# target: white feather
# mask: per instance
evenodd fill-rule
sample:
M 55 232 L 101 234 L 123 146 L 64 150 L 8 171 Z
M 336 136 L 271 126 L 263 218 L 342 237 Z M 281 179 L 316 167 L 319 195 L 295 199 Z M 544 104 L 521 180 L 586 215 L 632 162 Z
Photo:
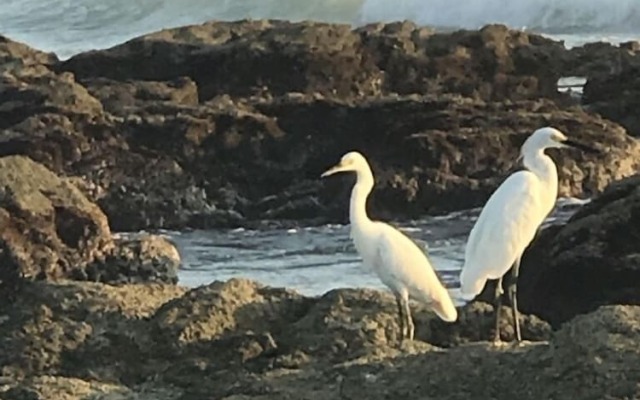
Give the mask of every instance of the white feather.
M 492 195 L 482 210 L 479 217 L 470 234 L 465 251 L 465 261 L 460 278 L 462 296 L 466 298 L 473 298 L 481 292 L 487 280 L 498 279 L 507 272 L 533 239 L 539 226 L 545 218 L 549 211 L 544 203 L 542 193 L 543 187 L 536 175 L 528 171 L 520 171 L 510 176 Z
M 371 170 L 366 160 L 360 153 L 350 152 L 343 156 L 339 164 L 325 172 L 322 176 L 326 176 L 339 172 L 356 172 L 357 180 L 352 190 L 350 208 L 351 237 L 364 265 L 372 269 L 383 283 L 402 301 L 407 301 L 410 296 L 430 306 L 439 317 L 446 321 L 452 322 L 457 319 L 457 311 L 447 290 L 440 281 L 426 255 L 408 236 L 386 223 L 370 220 L 366 212 L 366 200 L 373 187 L 374 182 Z

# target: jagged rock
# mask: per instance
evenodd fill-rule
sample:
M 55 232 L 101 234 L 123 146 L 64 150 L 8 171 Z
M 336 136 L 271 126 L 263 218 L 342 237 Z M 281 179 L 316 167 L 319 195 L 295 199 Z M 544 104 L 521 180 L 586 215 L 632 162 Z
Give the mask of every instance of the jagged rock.
M 376 179 L 376 186 L 369 202 L 370 212 L 383 218 L 415 217 L 428 213 L 445 212 L 481 206 L 507 175 L 517 168 L 516 162 L 521 144 L 537 128 L 547 125 L 555 126 L 574 138 L 591 144 L 603 150 L 601 155 L 548 151 L 559 165 L 560 196 L 582 196 L 600 191 L 611 181 L 635 173 L 639 165 L 640 144 L 628 135 L 620 126 L 575 108 L 562 109 L 550 101 L 488 102 L 447 95 L 435 96 L 420 96 L 388 97 L 351 102 L 304 98 L 296 100 L 277 99 L 254 106 L 263 113 L 275 117 L 286 132 L 319 132 L 314 135 L 286 135 L 281 139 L 282 145 L 290 150 L 287 168 L 294 177 L 294 182 L 301 180 L 316 180 L 322 171 L 337 162 L 345 152 L 356 149 L 368 157 Z M 324 207 L 315 208 L 334 218 L 346 218 L 347 203 L 352 180 L 346 177 L 345 185 L 327 181 L 315 195 Z M 255 166 L 249 161 L 243 165 L 253 186 L 258 186 L 265 173 L 265 162 Z M 349 134 L 335 136 L 330 142 L 322 138 L 340 130 Z M 283 187 L 272 186 L 283 200 Z M 279 169 L 269 174 L 283 173 Z M 309 190 L 307 198 L 315 194 Z
M 561 195 L 589 196 L 602 190 L 609 182 L 635 172 L 638 166 L 638 145 L 620 126 L 564 104 L 555 87 L 564 64 L 590 62 L 583 53 L 568 51 L 558 42 L 493 24 L 479 30 L 439 33 L 404 22 L 357 27 L 308 22 L 243 21 L 217 22 L 156 32 L 106 50 L 84 53 L 60 63 L 35 62 L 37 51 L 13 50 L 10 57 L 26 57 L 24 65 L 11 61 L 0 96 L 0 136 L 0 155 L 25 154 L 59 174 L 89 181 L 86 192 L 107 213 L 112 230 L 168 229 L 255 226 L 268 219 L 322 223 L 346 220 L 345 203 L 349 190 L 340 178 L 320 182 L 318 175 L 348 150 L 360 150 L 371 160 L 378 183 L 369 204 L 371 215 L 380 218 L 410 218 L 480 206 L 515 165 L 518 148 L 526 135 L 543 125 L 553 125 L 579 139 L 596 141 L 606 154 L 597 157 L 565 152 L 554 156 L 560 161 Z
M 92 95 L 101 101 L 107 111 L 118 116 L 127 117 L 131 111 L 151 103 L 158 104 L 174 104 L 190 106 L 198 105 L 198 88 L 192 80 L 186 77 L 179 77 L 171 81 L 165 82 L 131 81 L 127 82 L 120 82 L 100 78 L 81 81 Z
M 597 76 L 587 80 L 584 89 L 583 101 L 591 111 L 599 113 L 604 117 L 623 125 L 633 136 L 640 137 L 640 117 L 637 111 L 640 106 L 640 54 L 637 63 L 634 67 L 622 68 L 609 74 Z
M 246 95 L 263 91 L 278 95 L 290 92 L 317 93 L 333 96 L 376 95 L 382 92 L 415 93 L 445 91 L 491 98 L 528 98 L 542 95 L 555 96 L 558 76 L 556 65 L 547 61 L 566 49 L 558 42 L 514 30 L 501 25 L 489 25 L 480 30 L 438 34 L 407 22 L 369 25 L 355 30 L 347 25 L 306 22 L 262 21 L 213 22 L 167 30 L 143 36 L 110 49 L 77 55 L 59 65 L 58 70 L 72 71 L 83 78 L 102 77 L 113 79 L 169 80 L 179 76 L 189 76 L 198 84 L 200 100 L 207 100 L 219 94 Z
M 150 282 L 176 283 L 180 256 L 174 245 L 162 237 L 150 235 L 114 241 L 106 217 L 97 205 L 88 200 L 72 181 L 59 177 L 43 166 L 26 157 L 18 156 L 0 157 L 0 262 L 0 281 L 5 289 L 15 289 L 22 279 L 39 279 L 54 280 L 62 278 L 99 281 L 112 284 Z
M 101 282 L 113 284 L 154 282 L 169 284 L 176 284 L 178 280 L 177 272 L 181 262 L 180 254 L 174 244 L 165 238 L 157 235 L 142 235 L 130 238 L 116 238 L 114 248 L 101 260 L 88 266 L 86 270 L 86 279 Z
M 150 348 L 152 341 L 146 334 L 147 330 L 146 318 L 165 302 L 183 294 L 186 290 L 177 286 L 156 284 L 136 285 L 132 284 L 120 287 L 84 282 L 64 282 L 58 283 L 36 282 L 26 283 L 16 302 L 11 304 L 3 303 L 0 309 L 3 316 L 3 322 L 0 327 L 3 340 L 0 344 L 0 368 L 2 375 L 16 378 L 43 375 L 58 375 L 106 381 L 132 382 L 145 376 L 147 365 L 142 356 L 151 357 Z
M 385 364 L 375 363 L 345 367 L 324 379 L 322 393 L 328 397 L 341 395 L 345 398 L 366 398 L 375 400 L 389 398 L 416 398 L 425 397 L 452 400 L 476 398 L 508 399 L 515 397 L 524 399 L 561 398 L 599 399 L 606 398 L 623 400 L 637 397 L 640 393 L 637 383 L 640 376 L 640 370 L 634 367 L 640 360 L 640 356 L 635 341 L 640 339 L 638 324 L 640 320 L 639 307 L 605 307 L 593 313 L 569 322 L 552 337 L 549 344 L 526 344 L 515 347 L 508 346 L 498 348 L 477 343 L 461 346 L 444 352 L 431 352 Z M 336 383 L 336 375 L 342 378 Z
M 83 267 L 110 250 L 113 244 L 107 219 L 100 209 L 84 197 L 74 185 L 60 178 L 43 166 L 26 157 L 12 156 L 0 158 L 0 250 L 1 282 L 6 287 L 12 287 L 20 278 L 35 279 L 55 279 L 73 276 L 75 270 Z
M 229 399 L 336 398 L 415 398 L 421 396 L 446 399 L 491 398 L 506 400 L 519 396 L 525 400 L 574 395 L 587 399 L 630 399 L 638 396 L 640 353 L 636 345 L 640 337 L 640 307 L 624 306 L 604 307 L 566 323 L 555 333 L 543 332 L 548 341 L 497 346 L 475 339 L 493 318 L 487 306 L 478 303 L 461 310 L 462 320 L 445 328 L 433 323 L 434 314 L 421 305 L 412 305 L 419 340 L 399 346 L 394 340 L 397 329 L 394 299 L 389 293 L 370 290 L 334 290 L 319 298 L 307 298 L 289 290 L 267 287 L 241 278 L 189 290 L 171 285 L 156 284 L 112 286 L 88 282 L 28 283 L 15 304 L 0 303 L 0 334 L 4 338 L 0 343 L 0 395 L 6 399 L 49 398 L 85 399 L 91 395 L 124 400 L 143 399 L 177 400 L 211 398 Z M 428 336 L 449 344 L 446 350 L 421 341 Z M 529 316 L 523 321 L 533 329 L 541 324 Z
M 640 54 L 637 48 L 633 48 L 633 43 L 621 43 L 617 45 L 607 42 L 595 42 L 572 48 L 563 55 L 560 55 L 562 62 L 561 64 L 562 72 L 565 76 L 578 76 L 585 77 L 589 80 L 594 79 L 598 79 L 617 74 L 621 71 L 633 66 L 640 66 Z
M 576 212 L 566 224 L 553 226 L 541 232 L 524 256 L 520 276 L 519 297 L 522 309 L 535 314 L 555 325 L 559 324 L 579 314 L 591 311 L 603 305 L 614 304 L 640 304 L 640 292 L 637 287 L 640 280 L 640 251 L 637 244 L 640 239 L 640 174 L 612 184 L 599 196 Z
M 73 74 L 69 73 L 55 74 L 43 65 L 25 66 L 25 67 L 0 75 L 0 101 L 3 105 L 0 109 L 0 130 L 21 122 L 30 116 L 42 113 L 78 114 L 93 115 L 102 113 L 102 104 L 90 95 L 84 87 L 75 82 Z
M 493 305 L 482 302 L 471 302 L 463 307 L 459 312 L 458 320 L 454 323 L 450 324 L 434 318 L 430 323 L 429 336 L 424 340 L 442 347 L 448 347 L 475 342 L 488 341 L 493 340 L 495 325 L 495 311 Z M 549 324 L 534 315 L 520 314 L 520 326 L 523 340 L 534 341 L 548 340 L 551 334 L 551 328 Z M 511 342 L 515 340 L 514 326 L 511 307 L 506 306 L 501 307 L 500 325 L 501 339 L 506 342 Z
M 23 43 L 12 40 L 0 34 L 0 75 L 8 71 L 9 72 L 21 69 L 26 66 L 41 65 L 51 65 L 59 61 L 56 55 L 52 53 L 46 53 L 32 48 Z
M 5 391 L 0 393 L 4 400 L 82 400 L 89 399 L 112 400 L 174 400 L 181 395 L 181 391 L 168 388 L 156 388 L 150 385 L 133 390 L 123 385 L 59 376 L 38 376 L 19 383 L 15 383 Z

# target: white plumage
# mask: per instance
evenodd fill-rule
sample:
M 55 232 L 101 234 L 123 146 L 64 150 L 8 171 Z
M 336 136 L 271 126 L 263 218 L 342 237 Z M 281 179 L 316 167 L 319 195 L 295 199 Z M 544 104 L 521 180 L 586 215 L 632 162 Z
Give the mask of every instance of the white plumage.
M 374 185 L 373 175 L 365 158 L 359 152 L 351 152 L 344 155 L 339 163 L 322 174 L 322 178 L 339 172 L 356 172 L 357 181 L 352 190 L 350 205 L 351 238 L 365 266 L 372 269 L 380 279 L 395 295 L 400 316 L 402 337 L 412 340 L 414 335 L 414 327 L 408 303 L 410 297 L 429 305 L 438 316 L 445 321 L 452 322 L 457 319 L 457 311 L 447 290 L 439 280 L 428 259 L 421 249 L 403 233 L 386 223 L 370 220 L 366 212 L 366 200 Z
M 479 294 L 483 289 L 487 280 L 499 279 L 512 267 L 525 248 L 533 239 L 539 227 L 553 207 L 553 203 L 543 200 L 544 185 L 531 171 L 520 171 L 510 176 L 488 200 L 470 234 L 465 251 L 465 262 L 460 278 L 462 296 L 468 299 L 472 298 Z M 557 184 L 556 189 L 550 188 L 550 192 L 557 193 Z
M 526 140 L 521 149 L 521 153 L 526 170 L 517 172 L 508 177 L 492 195 L 483 208 L 478 219 L 470 233 L 465 250 L 465 259 L 460 278 L 462 296 L 467 299 L 477 296 L 483 289 L 487 280 L 498 279 L 496 290 L 496 314 L 495 341 L 500 341 L 499 324 L 500 302 L 503 276 L 513 267 L 513 281 L 509 287 L 517 340 L 521 342 L 521 336 L 518 318 L 516 285 L 520 261 L 523 253 L 534 238 L 539 227 L 552 210 L 556 201 L 558 190 L 557 169 L 552 159 L 544 153 L 545 149 L 554 147 L 559 148 L 570 146 L 590 151 L 595 150 L 569 140 L 563 133 L 554 128 L 546 127 L 537 130 Z

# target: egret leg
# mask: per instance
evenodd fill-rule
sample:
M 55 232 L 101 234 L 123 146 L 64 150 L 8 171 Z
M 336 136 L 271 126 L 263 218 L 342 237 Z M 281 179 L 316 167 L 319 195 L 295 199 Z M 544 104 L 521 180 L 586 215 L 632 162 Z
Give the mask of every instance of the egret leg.
M 413 322 L 409 305 L 409 299 L 407 293 L 402 297 L 402 301 L 404 308 L 405 319 L 407 330 L 407 334 L 406 338 L 412 342 L 414 338 L 414 333 L 415 327 Z
M 407 335 L 407 327 L 405 323 L 404 309 L 402 297 L 400 294 L 396 295 L 396 302 L 398 309 L 399 318 L 401 335 L 400 342 L 402 342 Z
M 517 283 L 519 271 L 521 255 L 516 261 L 513 267 L 512 272 L 512 278 L 508 290 L 512 307 L 512 311 L 514 323 L 516 339 L 519 344 L 522 340 L 520 327 L 519 320 L 519 314 L 517 304 Z
M 502 296 L 503 292 L 502 287 L 502 276 L 497 282 L 495 290 L 495 324 L 494 337 L 493 339 L 494 343 L 498 343 L 501 341 L 500 332 L 500 318 L 502 303 Z

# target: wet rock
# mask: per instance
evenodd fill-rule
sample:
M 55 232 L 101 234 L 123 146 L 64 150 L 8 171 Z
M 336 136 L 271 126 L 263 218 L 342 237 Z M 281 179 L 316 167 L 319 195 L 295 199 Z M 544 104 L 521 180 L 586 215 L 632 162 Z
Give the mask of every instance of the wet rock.
M 588 80 L 584 87 L 584 92 L 583 101 L 591 111 L 601 114 L 602 116 L 618 123 L 625 127 L 633 136 L 640 137 L 640 118 L 637 111 L 640 106 L 639 93 L 640 95 L 640 56 L 639 54 L 637 66 L 621 69 L 617 72 L 601 76 L 598 76 Z
M 637 283 L 640 279 L 640 255 L 637 244 L 640 237 L 640 176 L 636 175 L 612 184 L 599 196 L 576 212 L 566 224 L 553 226 L 541 232 L 524 256 L 520 276 L 519 297 L 522 309 L 535 314 L 555 325 L 559 324 L 579 314 L 591 311 L 603 305 L 616 304 L 640 304 L 640 294 Z
M 91 52 L 76 56 L 60 65 L 60 69 L 77 71 L 82 77 L 104 77 L 115 79 L 168 80 L 177 74 L 190 77 L 197 83 L 201 100 L 207 100 L 219 94 L 247 95 L 266 86 L 271 93 L 284 93 L 290 91 L 320 91 L 347 95 L 354 87 L 373 87 L 371 80 L 380 74 L 375 65 L 367 60 L 366 55 L 359 53 L 359 36 L 351 31 L 350 26 L 313 23 L 294 24 L 282 21 L 264 21 L 216 22 L 164 31 L 136 39 L 133 46 L 120 45 L 107 52 Z M 105 63 L 117 69 L 104 68 Z
M 514 170 L 518 148 L 525 136 L 542 125 L 553 125 L 582 140 L 596 140 L 606 153 L 600 158 L 567 152 L 552 155 L 560 161 L 561 195 L 591 196 L 609 183 L 637 170 L 638 147 L 618 125 L 563 104 L 555 88 L 560 66 L 577 60 L 558 42 L 492 24 L 479 30 L 440 33 L 405 22 L 358 27 L 307 22 L 241 21 L 219 22 L 167 30 L 138 38 L 110 49 L 85 53 L 53 66 L 24 49 L 10 53 L 27 60 L 7 70 L 0 100 L 0 112 L 8 110 L 0 125 L 0 155 L 27 155 L 59 174 L 90 182 L 83 190 L 106 212 L 113 230 L 168 229 L 255 226 L 267 218 L 316 224 L 346 220 L 345 204 L 350 189 L 342 177 L 320 182 L 318 175 L 348 150 L 361 150 L 372 162 L 378 183 L 370 202 L 370 213 L 377 218 L 410 218 L 480 206 L 508 173 Z
M 547 60 L 565 49 L 560 43 L 497 25 L 489 25 L 478 31 L 459 31 L 454 33 L 436 34 L 407 22 L 373 25 L 353 30 L 350 26 L 312 22 L 293 23 L 284 21 L 253 21 L 213 22 L 167 30 L 140 37 L 111 49 L 80 54 L 60 64 L 58 70 L 72 71 L 82 78 L 99 77 L 114 79 L 166 80 L 188 75 L 197 83 L 201 101 L 222 94 L 245 96 L 265 91 L 278 96 L 289 92 L 316 93 L 332 96 L 358 96 L 392 92 L 405 93 L 419 93 L 447 91 L 490 98 L 525 98 L 554 95 L 558 75 Z
M 85 282 L 29 282 L 15 304 L 0 303 L 0 336 L 1 396 L 8 399 L 43 398 L 85 399 L 89 396 L 119 399 L 286 399 L 369 398 L 373 399 L 430 397 L 447 399 L 490 398 L 507 400 L 518 396 L 526 400 L 578 394 L 580 398 L 621 400 L 637 397 L 640 356 L 637 348 L 640 332 L 640 307 L 620 306 L 605 307 L 567 322 L 555 333 L 543 333 L 550 341 L 497 346 L 475 339 L 493 317 L 485 315 L 491 308 L 478 302 L 461 311 L 461 320 L 445 329 L 433 323 L 434 315 L 418 304 L 412 305 L 419 340 L 401 346 L 390 342 L 396 334 L 394 300 L 388 293 L 370 290 L 334 290 L 318 298 L 307 298 L 289 290 L 272 288 L 239 278 L 190 290 L 170 285 L 153 284 L 112 286 Z M 451 344 L 446 350 L 421 341 L 427 337 Z M 533 330 L 538 322 L 531 316 L 524 320 Z
M 176 283 L 180 256 L 174 245 L 160 236 L 149 235 L 113 240 L 107 219 L 98 206 L 87 199 L 71 180 L 59 177 L 43 166 L 19 155 L 0 158 L 0 253 L 1 274 L 0 280 L 5 288 L 17 289 L 17 283 L 23 279 L 57 280 L 62 278 L 99 281 L 112 284 L 153 282 Z
M 85 80 L 81 82 L 92 95 L 101 101 L 107 111 L 118 116 L 127 117 L 130 112 L 149 103 L 172 104 L 194 106 L 198 104 L 198 89 L 196 85 L 191 79 L 184 77 L 179 77 L 171 81 L 164 82 L 130 81 L 120 82 L 102 78 Z
M 74 185 L 56 175 L 43 166 L 25 157 L 17 156 L 0 158 L 0 242 L 1 282 L 6 287 L 14 286 L 18 279 L 56 279 L 72 276 L 76 269 L 82 268 L 109 251 L 113 244 L 107 218 L 97 206 L 89 201 Z
M 83 135 L 76 127 L 76 123 L 67 116 L 53 113 L 31 115 L 19 123 L 12 126 L 4 131 L 0 130 L 0 155 L 4 156 L 11 155 L 24 155 L 44 165 L 55 173 L 62 174 L 73 171 L 75 164 L 86 158 L 92 158 L 97 152 L 90 143 L 90 139 Z
M 0 393 L 5 400 L 48 400 L 52 399 L 63 400 L 102 399 L 117 400 L 172 400 L 178 398 L 181 392 L 167 388 L 158 388 L 146 387 L 133 390 L 123 385 L 57 376 L 38 376 L 24 382 L 14 383 L 5 391 Z
M 13 71 L 18 70 L 26 66 L 41 65 L 51 65 L 59 61 L 55 54 L 43 52 L 32 48 L 23 43 L 12 40 L 0 34 L 0 74 Z
M 491 345 L 473 344 L 462 346 L 444 352 L 432 352 L 402 359 L 386 365 L 368 364 L 341 369 L 342 383 L 340 389 L 328 376 L 325 380 L 324 395 L 329 396 L 342 393 L 343 397 L 376 399 L 395 398 L 417 398 L 424 396 L 441 399 L 457 399 L 481 398 L 508 399 L 514 397 L 529 399 L 577 397 L 587 399 L 626 399 L 638 396 L 637 380 L 640 376 L 640 370 L 628 366 L 638 363 L 640 356 L 633 342 L 639 336 L 637 307 L 618 307 L 602 309 L 579 320 L 568 322 L 551 340 L 549 344 L 527 344 L 517 347 L 506 346 L 497 348 Z M 595 349 L 587 349 L 590 340 Z
M 561 196 L 580 196 L 601 191 L 610 181 L 632 174 L 637 170 L 640 147 L 620 126 L 575 108 L 563 109 L 547 100 L 495 103 L 448 95 L 435 96 L 391 96 L 352 102 L 309 99 L 276 99 L 272 102 L 256 104 L 256 108 L 264 114 L 276 117 L 286 134 L 280 144 L 290 150 L 287 168 L 289 174 L 282 177 L 279 182 L 317 181 L 320 174 L 348 151 L 357 149 L 368 157 L 376 179 L 376 186 L 369 202 L 369 210 L 373 215 L 385 218 L 415 217 L 428 213 L 444 212 L 481 206 L 509 173 L 520 166 L 515 164 L 521 144 L 538 127 L 548 125 L 555 126 L 580 141 L 589 142 L 602 149 L 604 154 L 595 156 L 569 151 L 548 151 L 559 165 Z M 344 220 L 352 178 L 346 177 L 323 181 L 322 190 L 314 194 L 312 190 L 306 192 L 307 198 L 317 197 L 320 204 L 326 207 L 325 215 Z M 260 186 L 259 177 L 276 173 L 260 166 L 244 165 L 253 186 Z M 336 135 L 331 142 L 323 138 L 337 131 L 349 132 L 349 135 Z M 274 185 L 283 200 L 283 187 Z
M 430 320 L 429 335 L 425 340 L 442 347 L 451 347 L 474 342 L 489 341 L 493 340 L 495 325 L 495 310 L 493 305 L 478 301 L 467 304 L 459 310 L 458 320 L 454 324 L 445 323 L 438 319 Z M 534 315 L 529 315 L 520 313 L 519 320 L 523 340 L 532 341 L 541 341 L 548 340 L 551 334 L 551 328 L 549 324 Z M 501 339 L 506 342 L 511 342 L 515 340 L 514 326 L 511 307 L 503 306 L 501 310 L 500 323 Z
M 111 228 L 117 231 L 138 231 L 144 229 L 164 228 L 171 229 L 202 224 L 217 218 L 224 221 L 225 216 L 220 217 L 204 190 L 195 184 L 193 177 L 172 159 L 165 157 L 150 160 L 133 152 L 126 160 L 127 165 L 123 171 L 123 164 L 112 164 L 109 168 L 109 182 L 104 194 L 97 202 L 109 217 Z
M 174 244 L 165 238 L 157 235 L 140 235 L 132 238 L 125 237 L 116 239 L 112 250 L 101 260 L 88 266 L 85 273 L 88 280 L 113 284 L 153 282 L 169 284 L 176 284 L 178 280 L 177 272 L 181 262 L 180 254 Z
M 618 74 L 619 72 L 632 66 L 640 66 L 640 53 L 634 48 L 632 43 L 616 45 L 608 42 L 594 42 L 575 47 L 566 52 L 562 57 L 562 67 L 564 76 L 581 76 L 589 79 L 601 79 L 609 76 Z
M 553 340 L 557 357 L 555 366 L 562 371 L 570 372 L 570 366 L 577 364 L 582 365 L 585 380 L 591 375 L 595 382 L 599 376 L 607 375 L 610 379 L 619 380 L 620 384 L 614 390 L 619 396 L 623 394 L 632 398 L 638 395 L 640 389 L 632 378 L 640 376 L 640 370 L 635 366 L 640 355 L 640 350 L 632 345 L 640 333 L 640 307 L 634 307 L 617 305 L 600 307 L 592 313 L 578 316 L 563 325 L 561 329 L 553 335 Z M 560 359 L 564 356 L 565 360 Z
M 0 102 L 4 103 L 0 111 L 0 129 L 7 128 L 14 124 L 19 123 L 30 116 L 42 113 L 81 114 L 93 115 L 102 113 L 102 104 L 90 95 L 84 87 L 75 82 L 74 76 L 70 73 L 54 74 L 47 68 L 41 65 L 21 67 L 15 71 L 5 73 L 0 76 Z
M 4 339 L 0 344 L 0 367 L 2 375 L 16 378 L 43 375 L 60 375 L 88 380 L 132 382 L 145 376 L 148 366 L 143 354 L 151 358 L 149 351 L 152 341 L 145 333 L 147 329 L 146 318 L 153 314 L 158 307 L 167 301 L 183 294 L 187 290 L 171 285 L 146 284 L 117 287 L 94 283 L 69 281 L 58 283 L 40 282 L 26 283 L 16 302 L 11 304 L 3 303 L 0 309 L 3 320 L 0 331 Z
M 232 279 L 226 282 L 217 281 L 209 285 L 191 290 L 182 297 L 164 305 L 153 318 L 153 322 L 168 342 L 163 348 L 179 351 L 186 346 L 216 340 L 232 332 L 271 332 L 276 334 L 283 330 L 287 324 L 298 319 L 306 311 L 308 301 L 298 293 L 283 289 L 266 287 L 255 282 L 242 279 Z

